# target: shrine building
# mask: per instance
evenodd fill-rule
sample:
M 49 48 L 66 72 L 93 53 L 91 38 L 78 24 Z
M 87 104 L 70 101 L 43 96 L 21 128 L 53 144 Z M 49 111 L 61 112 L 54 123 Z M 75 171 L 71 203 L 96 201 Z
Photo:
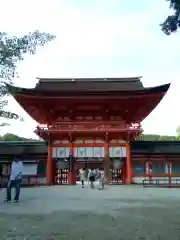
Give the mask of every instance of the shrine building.
M 133 162 L 130 143 L 142 132 L 141 123 L 153 110 L 159 103 L 169 89 L 170 84 L 147 88 L 144 87 L 139 76 L 131 78 L 84 78 L 66 79 L 40 78 L 34 89 L 21 88 L 7 85 L 10 92 L 23 109 L 38 123 L 35 133 L 48 143 L 47 149 L 46 172 L 46 184 L 62 183 L 62 175 L 67 175 L 67 184 L 76 184 L 77 174 L 78 169 L 83 168 L 87 169 L 92 168 L 105 169 L 106 183 L 110 185 L 114 181 L 118 184 L 131 184 L 133 181 L 133 172 L 134 162 Z M 149 174 L 150 170 L 149 162 L 137 157 L 136 162 L 138 167 L 139 162 L 143 161 Z

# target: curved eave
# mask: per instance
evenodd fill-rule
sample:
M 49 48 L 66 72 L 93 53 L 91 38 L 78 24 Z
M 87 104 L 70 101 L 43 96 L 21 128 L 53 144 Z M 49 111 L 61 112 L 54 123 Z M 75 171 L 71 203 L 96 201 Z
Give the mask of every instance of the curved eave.
M 127 110 L 122 117 L 125 120 L 129 121 L 140 122 L 144 120 L 153 110 L 159 103 L 168 90 L 171 84 L 167 84 L 159 86 L 150 88 L 146 88 L 142 91 L 143 90 L 137 91 L 116 91 L 117 95 L 115 92 L 108 91 L 110 92 L 93 93 L 94 99 L 97 95 L 99 98 L 108 99 L 108 101 L 116 101 L 116 103 L 126 110 Z M 48 103 L 52 105 L 53 109 L 54 101 L 54 97 L 58 96 L 62 96 L 64 99 L 68 98 L 68 95 L 64 93 L 64 94 L 60 93 L 52 94 L 48 96 L 36 91 L 33 89 L 17 88 L 12 86 L 8 86 L 12 94 L 16 100 L 27 113 L 36 121 L 41 124 L 47 124 L 41 119 L 47 119 L 48 113 L 45 108 L 47 102 L 45 103 L 44 108 L 41 106 L 42 100 L 48 100 Z M 79 94 L 75 93 L 80 97 L 90 97 L 90 93 Z M 69 95 L 70 99 L 76 99 L 75 94 L 71 92 Z M 32 104 L 32 106 L 36 105 L 36 111 L 29 108 Z M 51 97 L 53 98 L 51 103 Z
M 131 121 L 137 122 L 141 122 L 155 109 L 167 92 L 171 84 L 169 83 L 170 84 L 166 84 L 151 88 L 146 88 L 146 92 L 142 95 L 144 95 L 144 97 L 139 97 L 143 94 L 138 94 L 138 97 L 136 94 L 136 98 L 132 99 L 131 104 L 129 104 L 129 115 L 127 114 L 126 120 Z
M 14 96 L 18 94 L 33 95 L 34 95 L 35 91 L 36 93 L 35 88 L 25 88 L 13 86 L 9 84 L 5 83 L 8 91 L 10 94 Z
M 30 97 L 31 96 L 35 97 L 56 96 L 67 96 L 88 95 L 101 95 L 99 96 L 106 95 L 111 95 L 113 92 L 113 95 L 116 94 L 120 96 L 127 96 L 142 95 L 157 93 L 167 92 L 170 86 L 170 82 L 169 84 L 166 84 L 154 87 L 150 87 L 139 90 L 129 91 L 122 91 L 115 89 L 110 89 L 104 90 L 104 89 L 97 91 L 95 90 L 91 91 L 87 91 L 89 90 L 78 92 L 80 91 L 67 91 L 62 91 L 59 89 L 56 91 L 49 91 L 48 89 L 45 91 L 40 91 L 35 88 L 29 89 L 31 88 L 25 88 L 17 87 L 7 84 L 6 85 L 8 89 L 9 93 L 11 93 L 14 97 L 18 94 L 19 95 L 20 94 L 24 96 Z
M 137 122 L 141 122 L 156 108 L 161 101 L 164 96 L 167 92 L 168 91 L 161 91 L 163 92 L 158 92 L 154 94 L 149 94 L 145 96 L 147 97 L 141 98 L 134 98 L 134 101 L 133 98 L 130 105 L 129 103 L 129 115 L 127 114 L 126 120 L 131 121 Z

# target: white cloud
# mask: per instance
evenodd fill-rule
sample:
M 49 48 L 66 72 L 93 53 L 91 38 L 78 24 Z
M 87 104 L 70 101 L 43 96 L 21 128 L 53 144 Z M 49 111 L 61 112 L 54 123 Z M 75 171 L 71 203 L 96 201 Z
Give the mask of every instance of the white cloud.
M 25 1 L 20 0 L 14 1 L 5 1 L 0 1 L 1 6 L 4 10 L 0 17 L 0 24 L 1 30 L 9 32 L 13 34 L 20 34 L 37 29 L 55 34 L 57 37 L 55 41 L 38 50 L 36 56 L 27 57 L 26 60 L 19 65 L 20 79 L 16 79 L 16 84 L 20 86 L 33 87 L 37 81 L 36 76 L 51 77 L 99 77 L 144 76 L 144 82 L 146 86 L 150 86 L 162 84 L 173 80 L 173 84 L 167 95 L 162 102 L 144 122 L 143 124 L 145 131 L 163 133 L 174 134 L 177 126 L 180 122 L 180 115 L 174 103 L 179 101 L 179 74 L 178 70 L 179 54 L 180 47 L 178 34 L 167 37 L 161 31 L 159 25 L 167 15 L 168 11 L 167 4 L 164 0 L 159 1 L 159 7 L 155 8 L 157 0 L 146 0 L 147 6 L 141 8 L 141 4 L 144 4 L 144 0 L 139 0 L 141 10 L 134 12 L 128 11 L 128 8 L 123 8 L 125 2 L 120 0 L 104 1 L 85 1 L 77 0 L 75 6 L 74 1 L 68 0 L 51 0 Z M 36 124 L 23 111 L 14 100 L 11 100 L 9 107 L 26 116 L 26 121 L 23 125 L 13 121 L 11 128 L 3 128 L 3 132 L 10 131 L 20 134 L 23 132 L 26 136 L 31 136 L 32 130 Z M 126 4 L 132 5 L 134 1 L 127 0 Z M 9 20 L 5 10 L 8 8 Z M 157 125 L 157 129 L 153 128 Z

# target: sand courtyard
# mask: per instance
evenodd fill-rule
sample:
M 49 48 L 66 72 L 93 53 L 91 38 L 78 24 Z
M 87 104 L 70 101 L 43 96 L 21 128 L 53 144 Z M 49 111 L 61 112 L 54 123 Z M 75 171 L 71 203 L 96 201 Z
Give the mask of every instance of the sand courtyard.
M 5 192 L 0 190 L 0 239 L 16 239 L 20 240 L 35 239 L 51 240 L 56 239 L 73 239 L 77 240 L 84 239 L 104 239 L 102 240 L 110 239 L 138 239 L 157 240 L 155 239 L 171 240 L 180 239 L 180 189 L 152 188 L 143 188 L 139 186 L 110 186 L 102 192 L 97 189 L 91 190 L 87 185 L 83 190 L 80 185 L 75 186 L 61 186 L 28 188 L 22 188 L 21 193 L 21 202 L 17 204 L 7 203 L 6 205 L 3 201 Z

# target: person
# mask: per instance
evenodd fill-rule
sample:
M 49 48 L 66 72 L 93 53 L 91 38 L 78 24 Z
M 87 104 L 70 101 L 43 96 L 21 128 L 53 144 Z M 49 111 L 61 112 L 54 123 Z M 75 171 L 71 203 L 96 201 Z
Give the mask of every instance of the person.
M 100 184 L 99 189 L 102 190 L 104 189 L 105 181 L 105 175 L 104 170 L 101 170 L 100 173 L 99 184 L 99 186 Z
M 11 191 L 12 187 L 15 187 L 15 191 L 14 202 L 18 202 L 19 201 L 20 189 L 22 179 L 23 169 L 23 164 L 20 158 L 15 156 L 13 159 L 11 167 L 11 172 L 9 182 L 8 180 L 7 191 L 6 202 L 10 202 L 11 200 Z
M 79 172 L 80 178 L 80 180 L 82 184 L 82 188 L 84 188 L 85 175 L 85 171 L 82 167 L 82 170 L 81 168 Z
M 93 169 L 91 169 L 89 173 L 89 178 L 91 189 L 94 188 L 95 176 L 95 170 Z
M 2 188 L 2 182 L 3 172 L 3 168 L 1 163 L 0 166 L 0 188 Z

